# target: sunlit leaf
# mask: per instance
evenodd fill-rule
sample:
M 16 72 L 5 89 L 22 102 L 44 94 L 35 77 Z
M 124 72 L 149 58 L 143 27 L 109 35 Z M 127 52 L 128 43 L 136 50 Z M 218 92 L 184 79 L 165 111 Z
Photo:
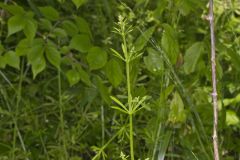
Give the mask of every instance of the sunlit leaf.
M 55 46 L 48 44 L 45 49 L 46 55 L 47 58 L 49 62 L 57 68 L 59 68 L 60 65 L 61 57 L 60 53 Z
M 227 110 L 226 115 L 226 124 L 229 125 L 235 125 L 239 124 L 239 118 L 236 113 L 237 112 L 235 112 L 231 110 Z
M 88 1 L 86 0 L 73 0 L 71 1 L 75 4 L 76 8 L 78 8 L 82 5 Z
M 66 74 L 67 78 L 70 85 L 71 86 L 75 85 L 76 84 L 80 81 L 81 78 L 80 77 L 79 72 L 73 69 L 69 70 L 66 72 Z
M 37 31 L 37 25 L 35 21 L 29 20 L 26 22 L 26 24 L 24 28 L 24 34 L 25 34 L 27 38 L 32 39 L 34 38 Z
M 59 19 L 59 14 L 57 10 L 50 6 L 46 6 L 44 7 L 39 7 L 39 9 L 44 16 L 45 17 L 50 20 L 54 21 Z
M 13 51 L 8 51 L 10 52 L 5 53 L 4 57 L 5 59 L 5 63 L 6 63 L 10 66 L 15 68 L 18 69 L 20 68 L 20 59 L 18 55 L 17 57 L 17 54 Z
M 33 40 L 33 43 L 30 50 L 29 50 L 27 54 L 28 62 L 30 65 L 31 63 L 33 75 L 34 79 L 37 75 L 39 73 L 44 70 L 46 66 L 46 62 L 44 56 L 44 41 L 41 39 L 37 39 Z
M 19 56 L 22 56 L 27 55 L 30 50 L 32 46 L 32 44 L 29 39 L 22 39 L 18 44 L 15 50 L 16 50 L 16 54 Z
M 25 23 L 25 18 L 21 15 L 16 15 L 12 17 L 8 20 L 8 36 L 9 36 L 20 31 L 24 29 L 25 25 L 26 21 Z

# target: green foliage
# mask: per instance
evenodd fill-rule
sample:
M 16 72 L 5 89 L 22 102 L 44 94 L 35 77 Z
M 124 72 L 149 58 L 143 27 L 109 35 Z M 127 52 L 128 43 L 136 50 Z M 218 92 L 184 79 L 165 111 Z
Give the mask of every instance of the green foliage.
M 142 50 L 146 45 L 149 40 L 152 36 L 153 33 L 155 29 L 155 26 L 148 28 L 147 30 L 138 37 L 134 44 L 135 48 L 135 49 L 137 52 Z
M 231 110 L 227 110 L 226 113 L 226 124 L 229 125 L 239 125 L 239 119 L 235 112 Z
M 106 75 L 110 82 L 115 87 L 120 86 L 118 85 L 122 82 L 123 78 L 123 75 L 122 70 L 120 66 L 119 62 L 114 59 L 112 59 L 108 61 L 106 65 Z
M 188 74 L 194 72 L 197 65 L 197 63 L 201 55 L 201 52 L 202 54 L 204 48 L 203 47 L 203 43 L 199 42 L 197 42 L 192 45 L 192 46 L 187 49 L 184 57 L 184 70 L 186 74 Z
M 170 25 L 166 24 L 163 25 L 164 29 L 163 36 L 162 35 L 161 43 L 163 48 L 167 54 L 169 58 L 171 63 L 174 64 L 176 63 L 179 52 L 179 47 L 177 35 L 175 31 Z
M 88 51 L 92 46 L 92 44 L 91 44 L 89 36 L 82 34 L 78 34 L 80 35 L 76 35 L 71 39 L 70 43 L 70 47 L 73 49 L 75 49 L 79 51 L 84 53 Z
M 20 60 L 19 55 L 18 57 L 14 51 L 10 51 L 6 53 L 5 53 L 3 57 L 3 61 L 8 65 L 17 69 L 21 68 L 20 67 Z
M 75 4 L 76 8 L 78 8 L 82 5 L 88 1 L 86 0 L 73 0 L 71 1 Z
M 89 0 L 27 0 L 12 1 L 0 2 L 0 99 L 0 159 L 19 160 L 24 159 L 43 160 L 134 159 L 151 159 L 168 160 L 178 159 L 191 160 L 195 159 L 204 160 L 213 160 L 211 138 L 212 132 L 211 67 L 209 25 L 204 17 L 208 14 L 208 1 L 176 0 L 137 0 L 131 1 L 103 0 L 99 1 Z M 240 71 L 239 36 L 239 3 L 232 0 L 228 2 L 216 0 L 214 9 L 215 17 L 218 85 L 219 109 L 219 141 L 222 159 L 239 159 L 240 140 L 237 135 L 239 134 Z
M 163 73 L 164 69 L 164 63 L 163 59 L 160 54 L 153 49 L 152 48 L 148 48 L 147 51 L 148 51 L 148 55 L 144 57 L 144 62 L 148 70 L 154 74 L 159 74 Z
M 24 29 L 25 23 L 25 21 L 23 15 L 18 15 L 11 17 L 8 21 L 8 36 L 9 36 Z
M 43 7 L 39 7 L 39 9 L 43 16 L 49 20 L 54 21 L 59 19 L 59 12 L 52 7 L 50 6 L 47 6 Z
M 182 122 L 182 123 L 186 121 L 186 111 L 185 111 L 183 102 L 179 94 L 176 92 L 173 96 L 173 100 L 171 102 L 170 107 L 170 111 L 168 119 L 170 122 L 175 123 Z
M 92 47 L 88 52 L 86 59 L 87 58 L 88 65 L 89 63 L 90 70 L 96 70 L 101 68 L 104 67 L 107 61 L 107 53 L 102 49 L 98 47 Z
M 75 70 L 72 69 L 68 71 L 67 70 L 66 75 L 68 80 L 70 84 L 70 86 L 71 86 L 79 82 L 81 78 L 79 72 Z

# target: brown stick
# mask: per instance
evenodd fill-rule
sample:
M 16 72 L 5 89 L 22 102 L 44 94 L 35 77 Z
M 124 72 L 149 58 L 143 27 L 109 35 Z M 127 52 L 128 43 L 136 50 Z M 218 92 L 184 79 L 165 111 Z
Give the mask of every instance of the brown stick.
M 214 23 L 213 6 L 213 0 L 209 0 L 209 20 L 210 24 L 211 40 L 211 60 L 212 78 L 212 86 L 213 92 L 212 90 L 213 107 L 213 111 L 214 115 L 213 120 L 213 138 L 214 156 L 214 160 L 219 160 L 218 139 L 218 135 L 217 133 L 218 127 L 218 111 L 217 94 L 217 88 L 216 71 L 216 63 L 215 56 L 216 58 L 215 46 L 215 42 L 214 27 Z

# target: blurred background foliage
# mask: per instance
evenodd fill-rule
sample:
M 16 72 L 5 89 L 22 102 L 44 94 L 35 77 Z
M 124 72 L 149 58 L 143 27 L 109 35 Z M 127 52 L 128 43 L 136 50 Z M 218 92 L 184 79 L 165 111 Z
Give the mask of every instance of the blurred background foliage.
M 178 0 L 67 0 L 5 0 L 0 3 L 0 150 L 0 160 L 16 160 L 27 159 L 36 160 L 53 160 L 124 159 L 129 155 L 128 130 L 127 116 L 118 111 L 111 108 L 114 103 L 109 96 L 113 95 L 125 103 L 127 101 L 126 76 L 123 62 L 113 55 L 113 49 L 121 53 L 121 39 L 113 31 L 119 16 L 125 17 L 129 24 L 133 26 L 133 31 L 127 35 L 127 45 L 135 51 L 141 53 L 140 57 L 131 62 L 132 97 L 151 97 L 142 105 L 144 109 L 134 114 L 134 148 L 136 159 L 147 159 L 170 160 L 174 159 L 193 160 L 208 160 L 213 159 L 212 143 L 212 121 L 210 55 L 210 44 L 209 25 L 206 19 L 208 12 L 208 1 Z M 217 65 L 219 108 L 219 145 L 222 159 L 227 160 L 240 159 L 239 111 L 240 93 L 240 3 L 236 0 L 215 0 L 215 19 L 217 54 Z

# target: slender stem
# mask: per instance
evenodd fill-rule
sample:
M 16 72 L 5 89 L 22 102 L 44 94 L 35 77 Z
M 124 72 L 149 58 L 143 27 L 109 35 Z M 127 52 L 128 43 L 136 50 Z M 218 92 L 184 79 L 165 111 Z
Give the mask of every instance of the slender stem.
M 132 114 L 129 114 L 129 120 L 130 130 L 129 128 L 130 136 L 130 146 L 131 160 L 134 160 L 134 154 L 133 139 L 133 119 Z
M 60 68 L 59 66 L 58 73 L 58 84 L 59 100 L 59 104 L 60 120 L 60 124 L 61 132 L 62 136 L 60 140 L 63 144 L 63 148 L 64 156 L 65 160 L 69 159 L 68 158 L 68 155 L 67 150 L 65 137 L 64 122 L 63 107 L 62 103 L 61 88 L 61 73 Z
M 104 112 L 104 107 L 105 106 L 101 105 L 101 117 L 102 131 L 102 147 L 104 145 L 105 141 L 105 125 Z
M 132 104 L 131 87 L 130 70 L 130 63 L 129 54 L 127 49 L 127 45 L 126 40 L 124 32 L 122 35 L 123 39 L 124 50 L 123 50 L 126 62 L 126 69 L 127 85 L 127 92 L 128 98 L 129 114 L 129 132 L 130 138 L 129 136 L 130 150 L 131 160 L 134 160 L 134 148 L 133 141 L 134 143 L 133 132 L 133 125 Z
M 134 160 L 134 151 L 133 140 L 134 142 L 133 138 L 134 140 L 133 135 L 133 119 L 132 115 L 133 116 L 131 112 L 132 112 L 132 102 L 131 89 L 130 74 L 130 68 L 129 61 L 126 62 L 126 66 L 127 82 L 128 97 L 129 113 L 130 111 L 129 118 L 129 130 L 130 138 L 129 136 L 130 144 L 130 150 L 131 160 Z
M 218 115 L 217 90 L 216 70 L 216 62 L 215 57 L 216 59 L 215 44 L 214 26 L 213 3 L 213 0 L 209 0 L 209 20 L 210 24 L 211 40 L 211 60 L 212 78 L 212 86 L 213 92 L 212 90 L 213 108 L 214 115 L 213 120 L 213 138 L 214 156 L 214 160 L 219 160 L 218 140 L 218 136 L 217 132 L 218 128 Z
M 17 135 L 18 137 L 20 142 L 23 150 L 26 154 L 26 149 L 22 136 L 18 127 L 18 124 L 17 119 L 19 111 L 19 107 L 22 96 L 22 85 L 24 73 L 23 74 L 24 70 L 24 62 L 23 60 L 21 64 L 20 77 L 18 87 L 17 93 L 17 97 L 16 108 L 15 112 L 13 116 L 14 125 L 13 142 L 13 151 L 12 155 L 11 155 L 14 160 L 16 158 L 15 153 L 16 147 Z M 25 159 L 28 160 L 29 160 L 27 156 Z M 10 107 L 9 108 L 10 110 Z
M 100 150 L 92 159 L 93 160 L 95 160 L 99 158 L 99 157 L 108 145 L 116 138 L 119 134 L 120 133 L 122 132 L 123 128 L 119 129 L 119 131 L 115 134 L 114 134 L 110 140 L 108 140 L 106 144 L 102 146 Z

